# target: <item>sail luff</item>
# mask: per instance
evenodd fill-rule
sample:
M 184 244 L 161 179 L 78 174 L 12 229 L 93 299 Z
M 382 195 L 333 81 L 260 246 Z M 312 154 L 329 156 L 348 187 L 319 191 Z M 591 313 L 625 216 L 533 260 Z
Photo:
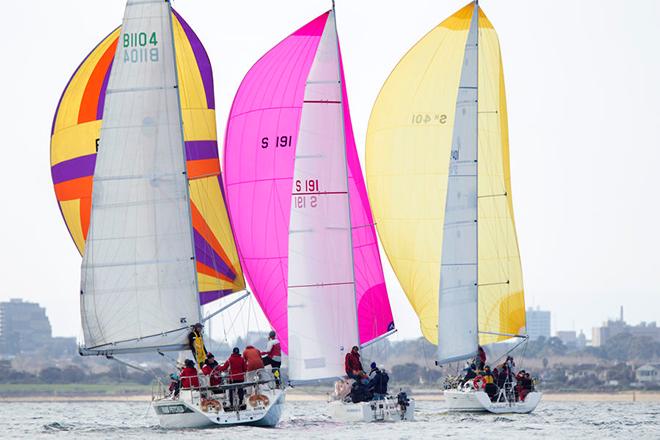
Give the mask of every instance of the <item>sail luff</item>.
M 340 93 L 341 138 L 343 139 L 343 160 L 347 193 L 346 197 L 347 201 L 347 212 L 349 231 L 349 238 L 351 262 L 351 267 L 353 278 L 353 292 L 354 312 L 353 316 L 355 320 L 357 346 L 361 346 L 359 318 L 358 320 L 359 308 L 357 294 L 357 286 L 355 266 L 355 255 L 353 239 L 353 230 L 354 226 L 352 222 L 351 201 L 347 152 L 347 135 L 345 107 L 345 100 L 346 96 L 345 91 L 344 76 L 337 28 L 335 4 L 333 0 L 332 4 L 331 19 L 333 24 L 333 28 L 337 61 L 337 75 L 339 83 Z M 349 347 L 345 347 L 347 353 Z
M 443 234 L 439 298 L 438 339 L 438 363 L 442 364 L 471 357 L 477 352 L 478 338 L 478 86 L 478 15 L 476 3 L 474 6 L 464 52 L 461 77 L 458 88 L 448 179 Z

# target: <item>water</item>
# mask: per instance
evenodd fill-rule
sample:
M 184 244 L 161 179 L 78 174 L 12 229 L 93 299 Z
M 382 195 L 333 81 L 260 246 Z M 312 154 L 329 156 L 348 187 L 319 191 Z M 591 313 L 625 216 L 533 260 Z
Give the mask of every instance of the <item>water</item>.
M 94 438 L 115 439 L 186 438 L 197 440 L 202 438 L 259 439 L 377 439 L 428 439 L 433 438 L 490 439 L 546 438 L 559 439 L 660 439 L 660 402 L 567 402 L 542 402 L 534 413 L 528 415 L 452 414 L 441 412 L 442 402 L 417 402 L 416 422 L 357 424 L 338 424 L 324 416 L 325 403 L 317 402 L 287 402 L 286 409 L 278 427 L 273 429 L 244 427 L 200 430 L 165 430 L 157 426 L 157 420 L 149 404 L 142 402 L 71 402 L 13 403 L 1 402 L 0 407 L 0 438 Z

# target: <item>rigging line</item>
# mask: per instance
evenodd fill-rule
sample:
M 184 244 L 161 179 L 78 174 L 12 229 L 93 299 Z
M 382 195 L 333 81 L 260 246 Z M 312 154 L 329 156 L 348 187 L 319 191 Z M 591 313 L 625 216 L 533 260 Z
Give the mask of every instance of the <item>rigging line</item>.
M 500 282 L 490 283 L 478 284 L 478 287 L 484 287 L 500 285 L 506 285 L 510 284 L 510 280 L 505 281 L 507 282 Z

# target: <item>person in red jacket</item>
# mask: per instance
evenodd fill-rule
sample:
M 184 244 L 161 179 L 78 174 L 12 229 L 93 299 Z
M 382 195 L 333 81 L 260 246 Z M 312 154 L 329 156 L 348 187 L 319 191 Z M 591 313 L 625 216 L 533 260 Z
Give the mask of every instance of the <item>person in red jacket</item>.
M 229 371 L 229 384 L 245 382 L 245 373 L 247 370 L 247 365 L 244 358 L 242 357 L 238 347 L 234 347 L 230 356 L 222 366 L 217 367 L 217 371 L 221 372 L 225 371 Z M 239 407 L 243 405 L 244 390 L 243 388 L 238 388 Z M 233 388 L 229 390 L 229 399 L 233 404 L 234 398 L 234 390 Z
M 181 380 L 181 387 L 184 389 L 195 388 L 199 388 L 199 381 L 198 374 L 197 370 L 193 361 L 189 359 L 185 359 L 185 365 L 181 372 L 180 376 Z
M 351 352 L 348 353 L 345 358 L 345 371 L 348 377 L 355 380 L 359 380 L 366 376 L 360 358 L 359 349 L 357 346 L 353 346 Z
M 243 358 L 245 359 L 247 368 L 246 381 L 250 382 L 253 381 L 257 374 L 257 371 L 264 368 L 264 363 L 261 357 L 261 352 L 251 345 L 247 345 L 243 352 Z
M 216 362 L 213 353 L 208 353 L 207 358 L 203 367 L 202 368 L 202 373 L 207 376 L 209 376 L 209 386 L 214 387 L 220 385 L 221 381 L 220 373 L 218 370 L 219 365 L 217 361 Z

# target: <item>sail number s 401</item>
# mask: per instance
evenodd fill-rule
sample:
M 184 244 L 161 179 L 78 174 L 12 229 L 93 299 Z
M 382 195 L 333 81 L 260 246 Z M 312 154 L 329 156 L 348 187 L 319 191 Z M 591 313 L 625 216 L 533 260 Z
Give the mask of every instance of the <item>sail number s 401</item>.
M 414 125 L 442 124 L 443 125 L 447 123 L 447 114 L 441 114 L 417 113 L 412 115 L 411 119 L 411 123 Z

